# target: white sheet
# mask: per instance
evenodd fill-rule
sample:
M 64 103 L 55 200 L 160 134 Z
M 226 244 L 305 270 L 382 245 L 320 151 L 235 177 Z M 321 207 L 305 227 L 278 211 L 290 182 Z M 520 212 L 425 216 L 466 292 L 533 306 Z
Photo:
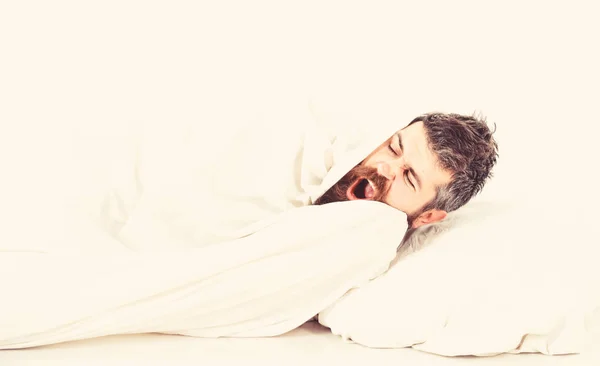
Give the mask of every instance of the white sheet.
M 150 334 L 113 336 L 30 349 L 9 351 L 0 351 L 0 362 L 3 366 L 22 365 L 44 365 L 77 366 L 82 364 L 107 366 L 124 365 L 162 365 L 167 364 L 176 366 L 199 365 L 223 365 L 244 364 L 279 365 L 283 364 L 325 366 L 337 364 L 344 365 L 392 365 L 463 366 L 473 365 L 492 366 L 514 365 L 519 366 L 594 366 L 600 364 L 600 327 L 594 334 L 593 339 L 579 355 L 549 356 L 538 354 L 502 355 L 491 357 L 469 357 L 447 358 L 411 349 L 374 349 L 355 344 L 343 342 L 340 338 L 314 322 L 310 322 L 295 330 L 281 336 L 269 338 L 232 338 L 212 339 Z

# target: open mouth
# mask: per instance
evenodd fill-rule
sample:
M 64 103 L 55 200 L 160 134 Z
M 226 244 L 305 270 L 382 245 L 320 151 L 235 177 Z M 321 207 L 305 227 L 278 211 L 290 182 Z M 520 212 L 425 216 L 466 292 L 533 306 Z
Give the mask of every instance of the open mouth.
M 376 194 L 376 189 L 374 184 L 365 178 L 361 178 L 356 180 L 348 189 L 346 193 L 349 200 L 371 200 Z

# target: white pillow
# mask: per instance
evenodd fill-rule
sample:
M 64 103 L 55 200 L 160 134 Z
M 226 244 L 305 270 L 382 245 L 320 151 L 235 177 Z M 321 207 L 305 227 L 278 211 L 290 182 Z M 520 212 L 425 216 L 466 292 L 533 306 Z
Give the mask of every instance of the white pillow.
M 384 348 L 411 347 L 445 356 L 474 355 L 482 356 L 508 352 L 539 352 L 547 354 L 578 353 L 584 345 L 586 312 L 594 306 L 593 300 L 586 299 L 586 272 L 575 267 L 581 257 L 577 255 L 565 255 L 564 245 L 572 238 L 568 230 L 558 230 L 561 216 L 549 214 L 535 222 L 530 219 L 536 216 L 529 206 L 483 203 L 473 203 L 451 214 L 443 222 L 419 229 L 404 244 L 394 264 L 386 273 L 358 289 L 352 290 L 332 306 L 319 314 L 319 322 L 346 339 L 371 347 Z

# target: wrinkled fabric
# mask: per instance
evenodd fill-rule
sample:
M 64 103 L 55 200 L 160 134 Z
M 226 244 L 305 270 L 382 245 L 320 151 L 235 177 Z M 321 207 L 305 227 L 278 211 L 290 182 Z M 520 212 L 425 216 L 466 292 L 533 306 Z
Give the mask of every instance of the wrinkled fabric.
M 28 235 L 16 232 L 16 240 L 4 236 L 0 244 L 0 349 L 29 347 L 114 334 L 153 332 L 210 337 L 243 336 L 269 336 L 285 333 L 302 324 L 351 289 L 383 273 L 393 259 L 406 228 L 406 215 L 378 202 L 346 202 L 323 206 L 308 205 L 398 129 L 368 127 L 367 132 L 345 126 L 340 134 L 310 100 L 280 101 L 257 107 L 247 120 L 229 120 L 231 127 L 213 133 L 199 124 L 130 125 L 119 130 L 90 133 L 86 130 L 72 132 L 70 160 L 60 160 L 64 173 L 56 183 L 61 189 L 39 193 L 53 198 L 35 215 L 24 216 L 22 224 L 31 230 Z
M 298 327 L 352 288 L 360 285 L 384 272 L 392 261 L 404 229 L 401 223 L 407 218 L 400 212 L 377 202 L 345 202 L 323 206 L 309 206 L 282 214 L 256 234 L 241 239 L 203 247 L 167 252 L 131 252 L 127 254 L 93 255 L 46 254 L 15 252 L 0 252 L 0 282 L 3 300 L 0 306 L 0 349 L 22 348 L 114 334 L 157 332 L 205 337 L 276 336 Z

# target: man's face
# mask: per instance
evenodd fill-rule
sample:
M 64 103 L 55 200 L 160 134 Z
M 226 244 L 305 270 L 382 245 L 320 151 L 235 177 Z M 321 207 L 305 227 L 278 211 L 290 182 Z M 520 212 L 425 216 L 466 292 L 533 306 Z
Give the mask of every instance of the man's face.
M 348 173 L 315 203 L 320 204 L 341 201 L 366 199 L 380 201 L 406 213 L 411 219 L 412 226 L 417 227 L 421 225 L 443 219 L 446 213 L 438 210 L 433 210 L 426 212 L 421 212 L 422 208 L 436 196 L 436 187 L 445 185 L 451 181 L 451 173 L 441 169 L 438 164 L 436 157 L 429 148 L 425 129 L 422 122 L 416 122 L 400 131 L 375 150 L 360 164 L 354 168 Z

